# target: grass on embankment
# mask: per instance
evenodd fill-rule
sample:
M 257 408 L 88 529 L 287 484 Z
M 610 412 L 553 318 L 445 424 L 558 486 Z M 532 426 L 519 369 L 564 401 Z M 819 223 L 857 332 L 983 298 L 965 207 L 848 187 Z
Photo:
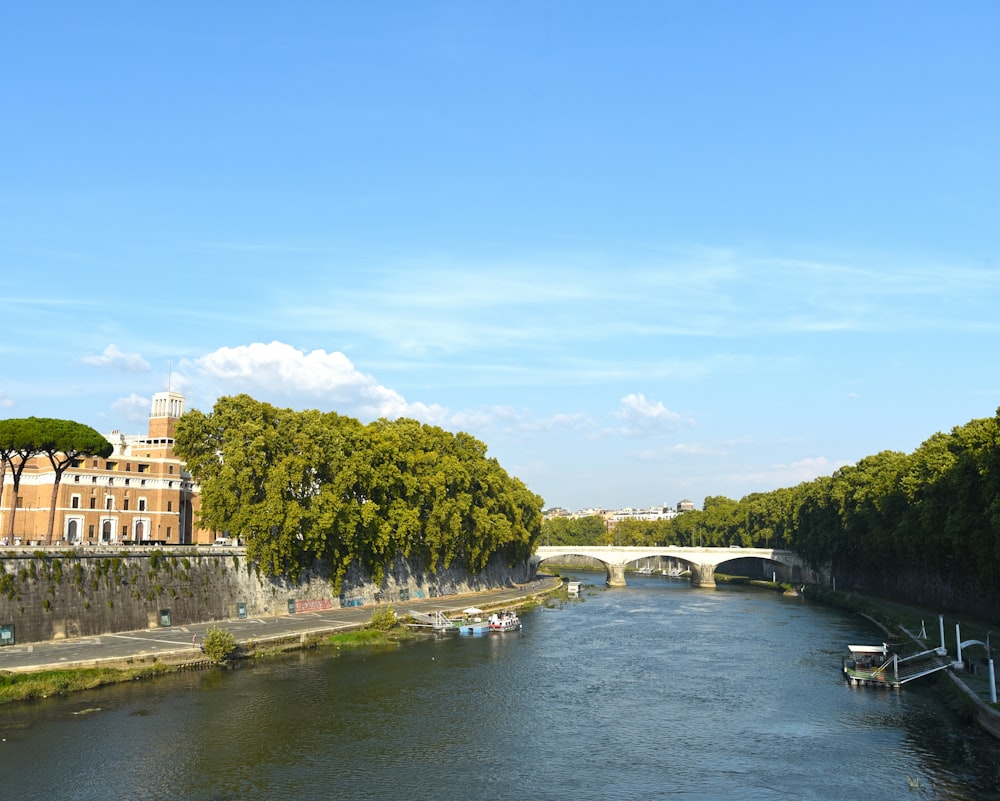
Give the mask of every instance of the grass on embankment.
M 105 668 L 85 668 L 27 673 L 0 672 L 0 704 L 30 700 L 97 688 L 101 686 L 149 678 L 171 672 L 171 667 L 164 665 L 154 665 L 138 668 L 123 669 Z
M 401 627 L 388 630 L 368 629 L 357 630 L 334 634 L 323 638 L 322 644 L 340 649 L 361 648 L 373 648 L 395 646 L 402 642 L 417 639 L 419 635 Z
M 132 668 L 77 668 L 61 670 L 18 673 L 0 671 L 0 705 L 62 695 L 109 685 L 153 678 L 177 672 L 177 666 L 161 663 Z M 330 635 L 315 642 L 315 646 L 342 649 L 393 647 L 406 640 L 413 639 L 418 636 L 404 629 L 386 631 L 363 629 Z M 263 651 L 243 654 L 235 658 L 258 658 L 286 653 L 290 650 L 299 650 L 300 646 L 292 648 L 285 646 Z
M 81 668 L 19 673 L 0 671 L 0 705 L 66 694 L 113 684 L 152 678 L 176 672 L 181 666 L 157 662 L 153 664 L 130 668 Z M 427 636 L 404 626 L 405 619 L 397 620 L 390 604 L 375 610 L 367 627 L 320 637 L 305 643 L 298 639 L 291 643 L 262 648 L 252 641 L 239 646 L 232 659 L 236 660 L 265 658 L 307 648 L 327 648 L 335 650 L 391 648 Z M 521 608 L 532 608 L 538 604 L 537 598 L 515 605 Z

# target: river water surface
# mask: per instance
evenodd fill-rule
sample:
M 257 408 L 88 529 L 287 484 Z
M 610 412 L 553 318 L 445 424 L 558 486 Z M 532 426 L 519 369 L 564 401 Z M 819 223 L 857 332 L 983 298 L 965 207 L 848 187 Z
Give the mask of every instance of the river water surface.
M 484 637 L 427 639 L 386 652 L 299 655 L 269 659 L 239 670 L 191 673 L 0 709 L 0 800 L 5 801 L 331 801 L 458 801 L 598 799 L 823 799 L 1000 799 L 997 745 L 989 738 L 954 721 L 929 684 L 897 692 L 850 688 L 839 676 L 841 654 L 847 642 L 877 642 L 880 636 L 862 619 L 833 609 L 748 588 L 693 589 L 683 582 L 632 577 L 628 588 L 589 587 L 581 599 L 525 612 L 522 632 Z

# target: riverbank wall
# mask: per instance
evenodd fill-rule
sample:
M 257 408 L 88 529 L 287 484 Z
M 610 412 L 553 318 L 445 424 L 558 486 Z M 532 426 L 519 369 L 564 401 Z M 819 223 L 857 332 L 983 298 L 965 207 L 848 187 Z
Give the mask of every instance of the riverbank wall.
M 420 565 L 398 560 L 387 567 L 384 580 L 377 586 L 359 568 L 351 567 L 338 595 L 333 594 L 329 566 L 318 562 L 295 581 L 262 576 L 246 558 L 245 549 L 233 547 L 182 547 L 163 549 L 16 550 L 0 552 L 0 646 L 106 634 L 165 625 L 179 625 L 367 605 L 382 602 L 404 603 L 411 598 L 430 598 L 511 586 L 533 578 L 532 563 L 509 567 L 497 558 L 479 573 L 471 574 L 458 565 L 432 573 Z
M 833 570 L 832 577 L 836 587 L 844 591 L 855 591 L 912 604 L 970 616 L 982 619 L 1000 619 L 1000 586 L 990 583 L 984 584 L 975 576 L 955 570 L 945 573 L 915 567 L 881 572 L 856 571 L 842 566 Z

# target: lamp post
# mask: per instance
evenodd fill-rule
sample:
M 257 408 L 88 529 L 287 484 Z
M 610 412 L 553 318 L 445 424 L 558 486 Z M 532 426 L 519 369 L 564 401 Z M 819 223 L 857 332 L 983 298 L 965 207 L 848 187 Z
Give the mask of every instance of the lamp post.
M 997 700 L 994 664 L 992 659 L 990 645 L 990 636 L 992 632 L 991 631 L 987 633 L 987 641 L 986 646 L 988 662 L 988 667 L 991 703 L 996 704 Z

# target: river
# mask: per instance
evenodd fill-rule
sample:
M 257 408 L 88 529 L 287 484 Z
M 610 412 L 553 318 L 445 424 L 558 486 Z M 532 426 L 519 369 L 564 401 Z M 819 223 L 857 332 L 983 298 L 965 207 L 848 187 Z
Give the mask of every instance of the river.
M 524 612 L 522 632 L 484 637 L 427 639 L 384 652 L 309 653 L 264 659 L 240 670 L 188 673 L 1 709 L 0 800 L 14 801 L 458 801 L 599 799 L 783 800 L 1000 799 L 997 743 L 954 720 L 929 683 L 895 692 L 850 687 L 838 675 L 842 651 L 847 642 L 878 642 L 879 634 L 863 619 L 834 609 L 749 588 L 696 589 L 664 579 L 631 576 L 629 588 L 588 587 L 580 599 Z

